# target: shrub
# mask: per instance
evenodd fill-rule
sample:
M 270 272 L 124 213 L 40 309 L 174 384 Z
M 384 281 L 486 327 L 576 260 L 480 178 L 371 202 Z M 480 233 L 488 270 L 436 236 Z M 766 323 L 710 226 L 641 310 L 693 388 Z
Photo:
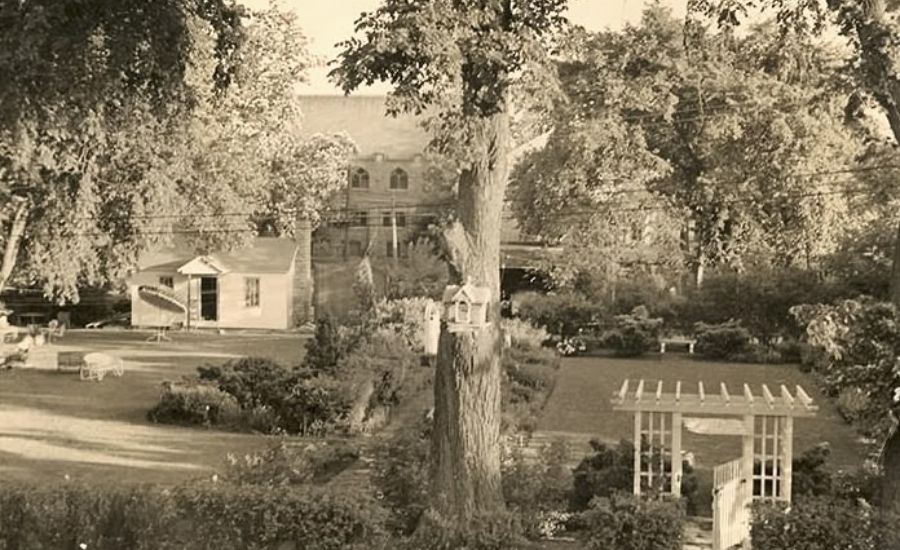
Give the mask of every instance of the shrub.
M 516 515 L 505 510 L 499 510 L 492 514 L 482 514 L 472 518 L 462 525 L 448 521 L 438 516 L 433 511 L 423 515 L 422 524 L 415 534 L 407 543 L 406 550 L 517 550 L 523 547 L 522 530 Z
M 642 355 L 655 345 L 662 319 L 656 318 L 650 318 L 647 309 L 642 306 L 638 306 L 629 314 L 614 317 L 615 328 L 606 332 L 601 339 L 603 345 L 614 350 L 616 355 L 620 357 L 633 357 Z
M 427 505 L 429 480 L 429 462 L 430 442 L 419 432 L 399 432 L 375 446 L 375 457 L 371 471 L 372 481 L 382 496 L 390 515 L 388 525 L 392 532 L 405 535 L 414 532 Z
M 900 548 L 900 535 L 896 528 L 900 518 L 856 502 L 829 497 L 794 499 L 789 508 L 785 504 L 762 501 L 757 502 L 752 506 L 751 535 L 754 550 L 814 550 L 838 548 L 845 550 L 884 550 L 890 548 Z
M 750 350 L 751 336 L 748 330 L 743 327 L 736 321 L 729 321 L 721 324 L 709 325 L 701 322 L 695 325 L 696 343 L 695 349 L 698 354 L 708 359 L 724 360 Z
M 785 362 L 782 355 L 775 347 L 758 343 L 750 343 L 746 350 L 728 355 L 725 359 L 731 362 L 758 364 L 777 364 Z
M 450 276 L 447 263 L 437 253 L 436 248 L 432 241 L 424 237 L 408 244 L 407 257 L 397 263 L 389 260 L 386 267 L 387 279 L 385 292 L 388 298 L 393 300 L 405 298 L 413 298 L 426 297 L 434 299 L 440 299 L 444 289 L 449 283 Z
M 807 450 L 801 455 L 793 460 L 792 467 L 792 494 L 797 496 L 808 495 L 818 496 L 831 494 L 833 487 L 832 475 L 825 467 L 830 454 L 830 446 L 826 443 L 822 443 L 812 448 Z
M 330 372 L 334 370 L 340 361 L 352 348 L 356 339 L 354 334 L 341 329 L 340 325 L 331 316 L 325 315 L 316 322 L 314 337 L 307 343 L 303 366 L 316 372 Z
M 544 328 L 535 326 L 527 320 L 516 318 L 502 320 L 501 324 L 503 332 L 509 339 L 512 347 L 527 350 L 539 349 L 550 339 L 550 335 Z
M 163 382 L 163 391 L 158 402 L 147 414 L 148 420 L 152 422 L 176 424 L 234 425 L 238 423 L 241 416 L 240 406 L 233 396 L 211 385 L 189 381 L 179 383 Z
M 308 444 L 301 447 L 288 445 L 285 440 L 280 439 L 260 452 L 247 453 L 241 456 L 229 454 L 226 459 L 226 469 L 223 476 L 226 481 L 241 485 L 257 485 L 274 487 L 326 482 L 359 459 L 359 449 L 354 445 L 343 442 L 338 443 Z
M 847 422 L 852 423 L 860 421 L 870 409 L 871 405 L 869 396 L 857 387 L 848 387 L 840 390 L 836 401 L 836 405 L 839 412 Z
M 681 550 L 683 542 L 684 513 L 678 503 L 661 500 L 646 500 L 620 493 L 608 498 L 598 498 L 591 501 L 589 509 L 583 513 L 582 522 L 585 527 L 584 540 L 588 550 Z
M 347 418 L 352 402 L 353 396 L 347 384 L 331 376 L 307 373 L 299 378 L 285 402 L 282 414 L 279 418 L 279 424 L 286 432 L 311 436 L 323 436 L 345 428 Z
M 526 535 L 531 538 L 555 534 L 547 522 L 553 512 L 566 511 L 572 484 L 571 471 L 567 468 L 568 448 L 564 441 L 556 441 L 541 448 L 537 461 L 527 461 L 520 448 L 516 448 L 509 458 L 503 465 L 503 492 L 508 508 L 518 515 Z M 557 530 L 565 525 L 556 525 Z
M 90 486 L 68 483 L 61 486 L 5 484 L 0 489 L 0 548 L 7 550 L 52 550 L 86 548 L 93 550 L 174 550 L 188 548 L 199 550 L 241 549 L 256 550 L 275 548 L 288 541 L 305 550 L 342 550 L 379 548 L 384 538 L 385 513 L 372 499 L 364 495 L 334 489 L 239 486 L 221 483 L 192 483 L 171 489 L 151 486 Z
M 584 295 L 569 292 L 557 294 L 545 294 L 534 292 L 526 292 L 513 295 L 514 309 L 519 317 L 528 321 L 533 325 L 543 327 L 552 334 L 560 338 L 570 337 L 578 335 L 580 329 L 584 329 L 601 318 L 604 312 L 603 307 L 589 302 Z
M 379 329 L 393 332 L 402 337 L 406 347 L 417 353 L 424 353 L 425 344 L 424 339 L 426 309 L 431 300 L 427 298 L 403 298 L 405 299 L 384 300 L 377 303 L 374 310 L 374 323 Z
M 527 350 L 512 348 L 503 355 L 502 361 L 505 374 L 502 387 L 504 428 L 519 431 L 531 431 L 536 427 L 537 417 L 554 389 L 559 366 L 559 358 L 552 350 L 544 348 Z
M 259 406 L 271 407 L 278 414 L 291 390 L 296 378 L 294 371 L 285 367 L 270 359 L 262 357 L 244 357 L 229 361 L 220 366 L 200 366 L 198 370 L 200 380 L 216 384 L 219 389 L 233 396 L 243 409 L 250 409 Z
M 90 487 L 77 484 L 51 485 L 46 484 L 34 485 L 4 483 L 0 489 L 0 548 L 7 550 L 41 550 L 76 549 L 81 545 L 92 550 L 118 550 L 124 548 L 139 550 L 171 548 L 171 527 L 178 517 L 176 505 L 165 491 L 153 487 L 121 486 Z
M 634 446 L 630 441 L 622 440 L 615 449 L 595 439 L 590 441 L 592 452 L 582 460 L 573 471 L 573 489 L 571 499 L 571 508 L 578 511 L 586 509 L 591 501 L 597 497 L 607 498 L 619 492 L 631 492 L 633 488 L 634 458 Z M 682 462 L 681 496 L 687 499 L 688 512 L 694 513 L 696 506 L 698 482 L 692 466 L 686 462 Z M 667 468 L 670 462 L 665 458 Z M 658 454 L 653 460 L 659 460 Z

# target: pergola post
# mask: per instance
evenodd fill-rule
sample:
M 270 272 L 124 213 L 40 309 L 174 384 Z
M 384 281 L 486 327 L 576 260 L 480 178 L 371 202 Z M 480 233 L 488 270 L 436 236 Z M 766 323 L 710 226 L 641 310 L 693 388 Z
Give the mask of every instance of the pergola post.
M 754 460 L 755 416 L 751 414 L 749 415 L 744 415 L 744 433 L 742 437 L 742 477 L 749 490 L 749 494 L 752 494 L 754 470 Z
M 642 451 L 641 442 L 642 420 L 642 411 L 635 411 L 634 416 L 634 467 L 633 490 L 635 495 L 641 495 L 641 477 L 642 473 L 641 468 L 641 461 Z
M 671 449 L 671 493 L 679 497 L 681 493 L 681 488 L 683 464 L 681 455 L 682 417 L 682 413 L 678 412 L 672 412 L 671 439 L 672 444 Z
M 782 482 L 782 492 L 781 496 L 787 503 L 791 502 L 792 488 L 792 471 L 793 449 L 793 417 L 787 416 L 782 419 L 783 423 L 782 438 L 783 436 L 782 449 L 783 462 L 782 467 L 783 471 Z

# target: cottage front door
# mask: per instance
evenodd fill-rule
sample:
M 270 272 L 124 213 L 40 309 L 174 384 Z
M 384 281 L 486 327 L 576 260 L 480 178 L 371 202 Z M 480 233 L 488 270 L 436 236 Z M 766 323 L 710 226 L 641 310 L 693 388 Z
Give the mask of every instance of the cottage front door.
M 201 277 L 200 291 L 201 319 L 205 321 L 217 321 L 218 305 L 217 277 Z

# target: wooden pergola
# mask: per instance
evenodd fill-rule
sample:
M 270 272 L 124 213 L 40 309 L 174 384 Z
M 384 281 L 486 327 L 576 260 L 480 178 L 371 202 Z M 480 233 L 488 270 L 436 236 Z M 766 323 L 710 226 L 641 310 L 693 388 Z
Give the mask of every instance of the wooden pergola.
M 744 383 L 738 392 L 732 393 L 724 382 L 709 392 L 702 381 L 696 384 L 696 392 L 685 391 L 681 381 L 667 387 L 662 381 L 648 382 L 642 379 L 635 382 L 626 379 L 612 398 L 614 410 L 634 412 L 634 494 L 657 492 L 680 495 L 682 476 L 682 430 L 685 425 L 704 428 L 701 432 L 713 435 L 734 435 L 742 437 L 742 453 L 740 458 L 714 468 L 714 532 L 715 548 L 727 548 L 746 539 L 749 533 L 746 505 L 752 498 L 766 498 L 790 501 L 793 451 L 793 418 L 814 416 L 818 408 L 805 390 L 799 384 L 792 390 L 781 384 L 773 390 L 765 383 L 754 389 Z

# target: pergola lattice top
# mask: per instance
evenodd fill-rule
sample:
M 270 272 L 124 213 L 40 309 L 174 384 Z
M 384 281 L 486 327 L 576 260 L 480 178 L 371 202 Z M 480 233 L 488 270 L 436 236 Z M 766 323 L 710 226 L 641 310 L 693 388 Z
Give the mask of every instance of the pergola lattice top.
M 742 391 L 732 394 L 725 383 L 721 383 L 717 391 L 708 392 L 702 381 L 697 383 L 697 393 L 687 393 L 682 391 L 682 381 L 676 381 L 673 392 L 667 392 L 663 381 L 657 381 L 654 387 L 640 378 L 635 387 L 627 378 L 613 397 L 613 409 L 625 411 L 642 411 L 675 412 L 695 414 L 787 416 L 792 417 L 813 416 L 818 409 L 809 395 L 800 385 L 796 385 L 794 395 L 784 384 L 777 388 L 774 394 L 766 384 L 761 384 L 761 393 L 754 393 L 748 384 L 743 384 Z

